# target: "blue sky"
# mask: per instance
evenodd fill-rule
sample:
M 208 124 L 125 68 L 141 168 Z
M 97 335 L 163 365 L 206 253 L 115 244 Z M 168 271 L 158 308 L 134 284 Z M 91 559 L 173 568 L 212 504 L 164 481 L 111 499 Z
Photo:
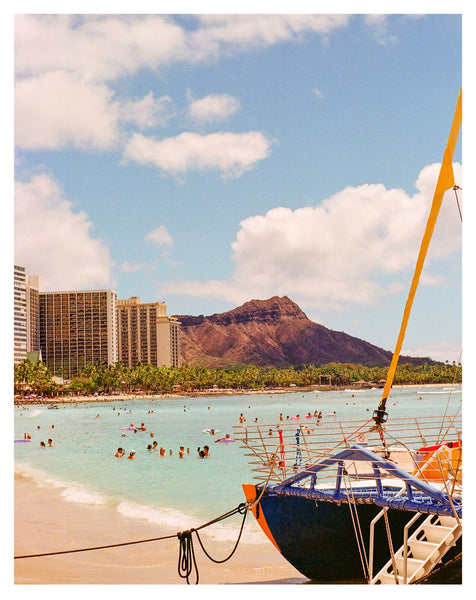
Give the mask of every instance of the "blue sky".
M 114 288 L 121 299 L 136 295 L 145 302 L 165 300 L 169 314 L 210 314 L 229 310 L 249 299 L 288 295 L 312 320 L 393 351 L 420 241 L 462 80 L 462 19 L 458 14 L 378 15 L 161 15 L 53 16 L 25 15 L 15 17 L 15 217 L 14 260 L 40 276 L 43 290 Z M 403 353 L 458 361 L 461 348 L 461 226 L 453 192 L 445 200 L 407 332 Z M 461 188 L 461 141 L 455 153 L 455 176 Z

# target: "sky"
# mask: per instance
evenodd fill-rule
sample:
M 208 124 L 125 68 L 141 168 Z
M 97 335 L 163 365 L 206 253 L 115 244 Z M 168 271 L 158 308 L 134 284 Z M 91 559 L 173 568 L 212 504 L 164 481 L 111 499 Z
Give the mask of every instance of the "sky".
M 462 81 L 462 19 L 460 14 L 287 14 L 122 14 L 45 15 L 25 13 L 14 17 L 14 261 L 40 277 L 41 290 L 115 289 L 119 298 L 140 297 L 143 302 L 165 301 L 168 315 L 209 315 L 230 310 L 249 300 L 286 295 L 299 305 L 311 320 L 393 351 L 420 243 Z M 460 362 L 462 341 L 462 289 L 461 220 L 453 190 L 445 197 L 401 353 Z M 461 185 L 462 136 L 453 157 L 456 184 Z

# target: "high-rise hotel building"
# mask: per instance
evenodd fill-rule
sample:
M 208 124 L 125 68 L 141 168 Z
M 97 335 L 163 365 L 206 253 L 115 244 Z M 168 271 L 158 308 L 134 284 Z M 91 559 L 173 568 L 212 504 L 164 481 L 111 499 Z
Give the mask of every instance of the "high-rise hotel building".
M 14 265 L 14 364 L 18 364 L 27 358 L 29 352 L 38 352 L 40 348 L 39 311 L 39 276 L 27 276 L 25 266 Z
M 156 366 L 180 366 L 180 322 L 175 318 L 166 315 L 166 306 L 163 302 L 147 303 L 142 303 L 138 297 L 134 296 L 126 300 L 118 300 L 118 347 L 119 359 L 126 367 L 133 367 L 140 363 Z
M 104 289 L 99 290 L 40 292 L 39 277 L 27 276 L 25 267 L 14 265 L 14 364 L 36 355 L 44 362 L 53 375 L 70 379 L 83 367 L 89 364 L 103 364 L 112 365 L 119 361 L 130 368 L 140 363 L 156 366 L 180 366 L 180 322 L 175 318 L 166 316 L 166 305 L 162 302 L 144 303 L 137 297 L 118 301 L 116 291 Z
M 69 379 L 76 374 L 79 369 L 89 364 L 103 364 L 112 365 L 118 361 L 117 344 L 117 294 L 111 290 L 88 290 L 80 291 L 40 292 L 39 301 L 40 333 L 42 359 L 53 374 Z

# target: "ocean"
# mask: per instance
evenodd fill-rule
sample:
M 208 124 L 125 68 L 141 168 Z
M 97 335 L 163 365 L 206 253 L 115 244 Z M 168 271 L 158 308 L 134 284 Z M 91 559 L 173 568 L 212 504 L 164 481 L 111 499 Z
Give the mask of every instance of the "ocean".
M 252 483 L 252 473 L 240 443 L 215 443 L 216 439 L 228 433 L 233 436 L 241 414 L 251 423 L 278 425 L 280 412 L 285 417 L 322 411 L 324 420 L 336 418 L 327 415 L 335 411 L 338 419 L 368 420 L 381 398 L 381 389 L 363 391 L 338 391 L 203 397 L 154 398 L 58 405 L 60 409 L 50 409 L 45 405 L 18 406 L 14 410 L 14 440 L 23 439 L 25 434 L 31 434 L 31 443 L 14 443 L 15 472 L 31 478 L 40 486 L 59 488 L 64 501 L 68 502 L 107 506 L 131 519 L 139 519 L 154 523 L 173 533 L 199 526 L 239 505 L 244 499 L 241 483 Z M 393 388 L 387 403 L 387 412 L 393 417 L 452 414 L 461 408 L 461 387 Z M 236 516 L 231 524 L 226 520 L 209 529 L 209 535 L 219 541 L 237 540 Z M 243 544 L 263 543 L 262 534 L 253 519 L 248 519 Z M 210 447 L 210 457 L 200 460 L 197 450 L 205 445 Z M 144 422 L 147 431 L 124 431 L 132 423 L 137 426 Z M 118 447 L 124 448 L 126 455 L 122 458 L 114 457 Z M 125 458 L 131 450 L 135 450 L 135 461 Z M 146 448 L 156 440 L 158 449 L 151 451 Z M 179 446 L 185 447 L 185 457 L 179 458 Z M 166 456 L 158 456 L 161 445 L 165 448 Z M 203 431 L 214 428 L 215 436 Z M 48 447 L 48 439 L 52 439 L 52 447 Z

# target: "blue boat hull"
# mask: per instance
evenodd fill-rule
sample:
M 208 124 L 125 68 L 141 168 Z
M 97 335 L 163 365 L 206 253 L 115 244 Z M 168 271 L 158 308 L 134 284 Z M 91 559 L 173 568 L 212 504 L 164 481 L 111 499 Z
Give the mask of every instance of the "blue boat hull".
M 261 499 L 255 515 L 262 526 L 267 525 L 267 533 L 286 560 L 292 564 L 298 571 L 314 582 L 323 583 L 367 583 L 364 573 L 351 514 L 348 503 L 337 504 L 332 502 L 318 501 L 302 497 L 270 495 L 265 493 Z M 375 529 L 374 573 L 378 572 L 390 557 L 387 537 L 384 525 L 381 520 Z M 370 522 L 382 509 L 372 504 L 358 504 L 358 518 L 367 558 L 369 555 Z M 403 543 L 403 530 L 410 518 L 409 512 L 389 509 L 388 514 L 394 550 L 398 549 Z

